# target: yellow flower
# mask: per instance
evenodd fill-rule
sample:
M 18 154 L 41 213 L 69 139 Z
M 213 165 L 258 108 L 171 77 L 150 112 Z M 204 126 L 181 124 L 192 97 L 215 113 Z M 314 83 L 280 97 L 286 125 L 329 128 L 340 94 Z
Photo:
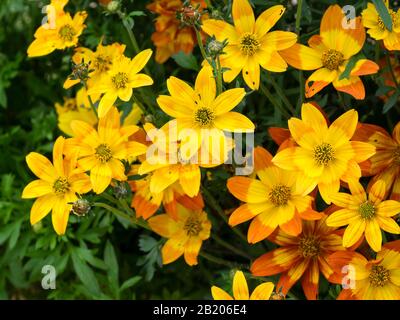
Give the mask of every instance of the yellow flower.
M 381 251 L 377 253 L 376 259 L 368 261 L 365 257 L 358 253 L 353 251 L 340 251 L 333 254 L 329 257 L 329 265 L 337 272 L 343 274 L 344 267 L 348 270 L 347 279 L 350 280 L 349 287 L 342 290 L 337 299 L 342 300 L 400 300 L 400 240 L 385 243 Z
M 325 216 L 311 209 L 311 205 L 313 198 L 308 195 L 315 187 L 302 183 L 293 172 L 283 170 L 271 163 L 272 155 L 266 150 L 258 146 L 254 151 L 255 171 L 259 179 L 238 176 L 228 179 L 227 184 L 228 190 L 237 198 L 245 203 L 233 212 L 229 219 L 229 225 L 234 226 L 252 219 L 248 232 L 248 239 L 249 243 L 255 243 L 263 240 L 273 233 L 278 226 L 287 233 L 292 236 L 298 236 L 302 231 L 301 219 L 310 220 L 317 220 Z
M 153 84 L 152 78 L 145 74 L 137 73 L 142 70 L 152 55 L 152 49 L 148 49 L 138 53 L 132 60 L 124 56 L 115 61 L 100 82 L 93 84 L 93 87 L 88 90 L 88 95 L 105 93 L 104 94 L 101 99 L 98 108 L 98 114 L 100 118 L 105 116 L 109 110 L 118 98 L 124 101 L 129 101 L 132 96 L 132 89 Z
M 31 225 L 35 224 L 41 220 L 52 210 L 52 223 L 55 231 L 60 235 L 65 233 L 66 228 L 70 212 L 72 207 L 71 203 L 78 199 L 78 194 L 88 193 L 91 189 L 89 177 L 81 170 L 76 168 L 76 157 L 73 156 L 67 159 L 63 158 L 64 145 L 65 139 L 59 136 L 54 145 L 53 154 L 53 165 L 47 158 L 40 154 L 32 152 L 26 157 L 26 161 L 30 169 L 39 179 L 31 182 L 25 187 L 22 194 L 22 198 L 37 198 L 31 209 L 30 218 Z
M 167 81 L 167 85 L 170 96 L 162 95 L 158 97 L 157 101 L 161 109 L 170 116 L 176 118 L 166 125 L 166 127 L 176 128 L 181 141 L 182 159 L 188 160 L 200 149 L 201 153 L 210 155 L 212 163 L 224 161 L 220 159 L 225 157 L 225 153 L 232 149 L 231 141 L 224 136 L 224 131 L 231 132 L 244 132 L 253 131 L 255 127 L 253 123 L 245 116 L 239 113 L 230 111 L 240 103 L 246 94 L 244 88 L 237 88 L 228 90 L 216 97 L 216 83 L 210 68 L 202 68 L 197 77 L 194 89 L 182 80 L 171 76 Z M 189 136 L 184 136 L 186 131 Z M 212 144 L 209 143 L 211 137 Z
M 380 252 L 382 243 L 382 236 L 381 229 L 392 234 L 400 234 L 400 227 L 392 217 L 400 212 L 400 202 L 393 200 L 384 201 L 386 190 L 385 184 L 383 180 L 377 181 L 371 188 L 369 192 L 368 197 L 361 184 L 355 180 L 350 180 L 349 184 L 351 195 L 344 193 L 340 193 L 331 196 L 332 202 L 342 209 L 335 212 L 328 217 L 327 222 L 327 226 L 338 227 L 348 225 L 343 236 L 343 246 L 348 248 L 352 246 L 360 240 L 364 233 L 368 243 L 375 252 Z
M 258 285 L 250 296 L 249 293 L 247 282 L 244 275 L 242 271 L 236 271 L 233 281 L 233 292 L 234 300 L 268 300 L 270 299 L 273 292 L 274 286 L 273 282 L 268 282 Z M 213 286 L 211 289 L 212 295 L 214 300 L 233 300 L 231 296 L 219 287 Z
M 146 146 L 140 143 L 133 141 L 128 141 L 128 138 L 138 130 L 138 126 L 126 126 L 121 128 L 120 120 L 120 116 L 116 108 L 112 107 L 106 116 L 99 120 L 97 131 L 87 123 L 82 121 L 76 120 L 71 123 L 71 127 L 74 134 L 73 138 L 67 139 L 65 155 L 73 154 L 74 150 L 78 151 L 78 164 L 86 171 L 90 171 L 90 177 L 93 189 L 97 194 L 101 193 L 106 189 L 113 179 L 124 182 L 127 178 L 125 174 L 125 167 L 121 161 L 131 157 L 140 155 L 146 153 Z
M 322 19 L 320 29 L 320 34 L 312 36 L 308 42 L 309 46 L 297 44 L 290 48 L 281 52 L 284 59 L 292 66 L 301 70 L 316 70 L 306 81 L 305 95 L 309 99 L 331 83 L 332 83 L 336 90 L 347 93 L 358 99 L 365 99 L 365 88 L 359 76 L 374 74 L 379 70 L 379 66 L 373 61 L 365 59 L 359 59 L 354 66 L 350 73 L 348 78 L 341 79 L 342 74 L 346 69 L 351 58 L 361 51 L 365 41 L 366 35 L 364 27 L 362 25 L 360 17 L 354 19 L 348 20 L 348 27 L 344 28 L 342 24 L 346 18 L 344 13 L 339 5 L 333 5 L 328 8 Z
M 270 8 L 265 11 L 255 20 L 254 13 L 248 0 L 234 0 L 232 6 L 233 26 L 221 20 L 210 19 L 203 22 L 202 30 L 211 36 L 214 35 L 219 42 L 228 39 L 228 44 L 224 50 L 225 54 L 221 56 L 221 66 L 231 70 L 224 72 L 224 79 L 227 83 L 233 81 L 241 71 L 246 84 L 253 90 L 259 88 L 260 76 L 260 66 L 268 71 L 277 72 L 282 72 L 286 71 L 288 66 L 284 59 L 280 56 L 280 50 L 289 48 L 295 44 L 297 40 L 297 35 L 291 32 L 279 31 L 274 31 L 270 32 L 271 28 L 277 23 L 285 11 L 285 8 L 281 5 L 277 5 Z
M 379 15 L 374 4 L 370 3 L 367 4 L 367 8 L 363 10 L 362 15 L 362 20 L 363 24 L 368 30 L 369 35 L 376 40 L 383 40 L 384 46 L 389 50 L 400 50 L 400 14 L 399 10 L 395 11 L 389 7 L 389 2 L 390 1 L 386 0 L 385 3 L 390 15 L 392 22 L 392 31 L 388 30 L 385 25 L 382 19 Z
M 110 45 L 102 46 L 102 38 L 97 47 L 95 52 L 87 48 L 81 47 L 76 49 L 74 54 L 72 60 L 75 64 L 79 64 L 83 61 L 90 64 L 89 70 L 94 70 L 89 74 L 89 78 L 87 82 L 88 88 L 92 88 L 102 81 L 103 78 L 112 67 L 115 61 L 122 57 L 126 46 L 122 44 L 116 43 Z M 64 88 L 67 89 L 80 82 L 80 79 L 73 80 L 68 78 L 64 83 Z M 99 95 L 91 97 L 95 103 L 99 99 Z
M 337 119 L 328 128 L 327 121 L 319 110 L 311 104 L 303 104 L 301 113 L 302 119 L 292 118 L 288 121 L 289 129 L 292 136 L 298 146 L 290 147 L 279 152 L 274 158 L 272 162 L 283 169 L 301 172 L 303 176 L 301 179 L 308 180 L 318 187 L 321 195 L 325 202 L 330 204 L 331 202 L 329 195 L 337 193 L 340 187 L 340 181 L 347 181 L 351 178 L 361 178 L 361 172 L 359 164 L 375 154 L 375 147 L 368 143 L 356 141 L 351 141 L 357 126 L 358 120 L 358 113 L 354 110 L 348 111 Z
M 49 21 L 39 27 L 35 33 L 35 40 L 32 42 L 27 51 L 29 57 L 34 57 L 43 56 L 49 54 L 55 50 L 59 49 L 59 50 L 74 46 L 78 43 L 78 39 L 85 27 L 84 22 L 87 16 L 87 12 L 84 11 L 78 12 L 73 17 L 68 13 L 57 15 L 53 17 L 53 21 L 50 20 L 51 14 L 48 15 Z
M 69 136 L 73 136 L 73 132 L 71 128 L 71 122 L 74 120 L 79 120 L 83 121 L 87 123 L 93 127 L 98 122 L 97 117 L 90 105 L 87 94 L 85 88 L 81 88 L 77 93 L 75 98 L 66 99 L 63 106 L 56 102 L 55 108 L 57 112 L 58 118 L 58 125 L 61 131 L 62 131 Z
M 168 239 L 161 251 L 163 264 L 168 264 L 173 262 L 183 255 L 185 260 L 188 265 L 192 266 L 197 264 L 197 258 L 201 248 L 202 242 L 210 237 L 211 224 L 207 217 L 207 214 L 203 211 L 192 211 L 180 205 L 178 205 L 177 211 L 178 217 L 176 221 L 167 214 L 158 215 L 149 219 L 148 222 L 152 230 L 161 236 Z

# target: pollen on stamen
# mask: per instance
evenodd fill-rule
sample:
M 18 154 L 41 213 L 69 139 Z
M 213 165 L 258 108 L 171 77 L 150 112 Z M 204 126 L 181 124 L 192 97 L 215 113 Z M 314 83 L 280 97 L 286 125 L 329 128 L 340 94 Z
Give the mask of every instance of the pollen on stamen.
M 390 278 L 390 271 L 385 268 L 385 267 L 378 265 L 376 266 L 372 266 L 370 276 L 369 274 L 369 278 L 370 284 L 374 287 L 382 287 L 389 282 Z
M 250 33 L 245 33 L 240 40 L 240 48 L 243 54 L 249 56 L 251 56 L 255 54 L 258 50 L 261 44 L 255 35 Z
M 200 127 L 208 127 L 212 124 L 214 119 L 215 119 L 215 116 L 214 111 L 206 107 L 202 107 L 197 110 L 194 115 L 195 121 Z
M 372 219 L 375 215 L 375 211 L 376 211 L 375 207 L 372 202 L 368 201 L 366 201 L 359 206 L 359 212 L 362 218 L 367 220 Z
M 330 50 L 325 51 L 322 56 L 322 63 L 324 67 L 332 71 L 336 70 L 340 69 L 339 68 L 344 62 L 345 61 L 344 56 L 341 52 L 338 51 L 333 49 L 328 49 Z
M 284 185 L 280 184 L 275 186 L 271 189 L 271 190 L 269 194 L 269 200 L 276 206 L 283 206 L 287 204 L 291 196 L 291 189 Z
M 127 82 L 128 84 L 129 79 L 127 74 L 123 72 L 119 72 L 113 76 L 112 79 L 111 79 L 116 89 L 122 89 L 126 88 Z
M 183 228 L 186 232 L 188 236 L 197 236 L 202 230 L 202 224 L 197 215 L 194 214 L 187 218 L 187 219 Z
M 100 162 L 105 163 L 112 159 L 112 152 L 110 147 L 106 144 L 100 144 L 95 150 L 95 156 Z
M 314 150 L 314 156 L 315 162 L 319 165 L 326 165 L 331 161 L 334 159 L 334 150 L 331 144 L 326 143 L 322 143 L 322 144 L 315 147 Z
M 69 191 L 70 185 L 67 179 L 62 177 L 60 177 L 54 182 L 53 187 L 53 191 L 58 195 L 62 195 Z
M 72 41 L 73 39 L 76 34 L 76 32 L 72 26 L 68 24 L 66 24 L 60 28 L 58 33 L 61 39 L 62 39 L 65 41 Z
M 320 249 L 320 241 L 316 238 L 313 236 L 305 236 L 300 239 L 299 244 L 299 250 L 303 257 L 306 258 L 311 258 L 316 257 L 319 255 Z

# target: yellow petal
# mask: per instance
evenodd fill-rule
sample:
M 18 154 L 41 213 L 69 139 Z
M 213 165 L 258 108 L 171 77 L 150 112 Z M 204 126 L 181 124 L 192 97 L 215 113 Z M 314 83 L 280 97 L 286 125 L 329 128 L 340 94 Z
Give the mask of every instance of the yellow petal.
M 210 68 L 203 67 L 200 71 L 197 76 L 195 84 L 195 90 L 196 92 L 199 96 L 201 100 L 206 106 L 210 106 L 214 100 L 215 99 L 216 91 L 216 85 L 214 76 Z M 185 109 L 187 110 L 187 106 Z
M 139 53 L 131 60 L 130 65 L 133 68 L 129 70 L 130 72 L 130 74 L 135 74 L 139 72 L 139 71 L 143 69 L 149 60 L 152 54 L 152 50 L 151 49 L 148 49 L 144 50 Z
M 287 49 L 280 51 L 280 55 L 284 58 L 287 63 L 297 69 L 304 70 L 314 70 L 318 69 L 322 67 L 322 53 L 315 49 L 310 48 L 306 46 L 299 44 L 295 44 Z
M 195 102 L 197 99 L 196 95 L 194 91 L 188 84 L 181 80 L 175 77 L 171 76 L 167 81 L 167 86 L 168 90 L 172 97 L 177 99 L 184 103 L 188 107 L 194 110 L 196 109 L 195 104 Z
M 214 300 L 233 300 L 233 299 L 230 295 L 220 288 L 215 286 L 212 286 L 211 290 L 212 296 Z
M 260 38 L 270 31 L 270 30 L 278 21 L 281 18 L 285 11 L 285 7 L 281 5 L 276 5 L 269 8 L 262 13 L 260 14 L 255 23 L 255 32 Z
M 378 252 L 381 250 L 382 242 L 382 234 L 378 223 L 376 219 L 372 219 L 366 222 L 365 234 L 366 238 L 366 239 L 368 243 L 374 251 Z
M 28 199 L 29 198 L 35 198 L 43 196 L 47 194 L 53 193 L 53 191 L 52 184 L 46 181 L 42 180 L 35 180 L 31 182 L 24 188 L 24 189 L 22 193 L 22 198 Z
M 152 85 L 154 83 L 153 79 L 149 76 L 145 74 L 143 74 L 139 73 L 141 74 L 136 74 L 132 76 L 128 84 L 128 86 L 132 88 L 136 88 L 146 86 Z
M 44 218 L 50 211 L 54 206 L 56 203 L 57 197 L 53 194 L 49 194 L 43 196 L 36 199 L 31 209 L 30 216 L 30 221 L 32 225 L 35 224 Z
M 241 33 L 247 33 L 245 32 L 253 33 L 254 30 L 255 20 L 252 8 L 248 0 L 234 0 L 232 6 L 232 15 L 236 29 Z
M 93 168 L 91 170 L 90 175 L 93 191 L 98 194 L 102 193 L 109 185 L 111 182 L 112 172 L 110 168 L 107 164 L 98 164 Z
M 366 228 L 366 224 L 365 220 L 361 219 L 358 220 L 352 223 L 346 228 L 343 238 L 343 246 L 347 248 L 352 246 L 353 245 L 360 239 L 364 232 Z
M 163 264 L 168 264 L 173 262 L 183 255 L 184 251 L 184 247 L 186 240 L 186 238 L 180 237 L 176 238 L 172 238 L 167 241 L 164 245 L 161 251 L 162 255 Z
M 359 213 L 356 211 L 347 209 L 343 209 L 334 212 L 327 218 L 326 223 L 328 226 L 335 227 L 339 227 L 350 224 L 354 223 L 359 217 Z
M 214 107 L 216 116 L 217 115 L 223 115 L 228 112 L 230 111 L 238 105 L 243 99 L 246 94 L 245 90 L 242 88 L 238 88 L 234 89 L 231 89 L 224 92 L 218 96 L 215 100 L 212 105 Z
M 242 72 L 243 78 L 246 82 L 247 86 L 253 90 L 258 90 L 260 81 L 260 67 L 259 63 L 256 59 L 255 57 L 249 57 L 243 68 Z
M 185 245 L 184 252 L 184 258 L 186 262 L 189 266 L 197 265 L 197 258 L 202 244 L 202 240 L 200 238 L 196 237 L 190 237 L 186 243 Z
M 190 197 L 194 197 L 195 196 L 199 193 L 200 187 L 201 177 L 201 173 L 200 168 L 196 165 L 192 165 L 188 164 L 190 165 L 183 165 L 180 170 L 180 173 L 179 182 L 182 187 L 182 188 L 186 194 Z
M 53 163 L 54 167 L 60 176 L 64 176 L 64 162 L 63 155 L 65 138 L 61 137 L 58 137 L 54 144 L 53 151 Z
M 174 98 L 171 96 L 161 95 L 157 98 L 157 102 L 161 109 L 167 114 L 172 117 L 177 118 L 189 117 L 193 115 L 193 110 L 189 108 L 182 102 L 181 101 Z
M 386 191 L 386 185 L 384 181 L 383 180 L 379 180 L 373 184 L 370 190 L 368 195 L 369 199 L 370 200 L 376 205 L 377 205 L 384 200 Z
M 117 94 L 113 92 L 107 92 L 101 99 L 98 108 L 98 114 L 99 118 L 101 118 L 105 116 L 111 108 L 116 101 L 117 99 Z
M 59 177 L 55 169 L 51 163 L 47 158 L 40 154 L 39 153 L 31 152 L 26 157 L 26 161 L 30 169 L 37 177 L 50 183 L 52 183 Z
M 272 282 L 268 282 L 257 286 L 253 292 L 250 297 L 250 300 L 269 300 L 274 288 L 274 284 Z
M 235 132 L 245 132 L 252 131 L 256 128 L 255 127 L 251 120 L 249 119 L 245 116 L 239 113 L 235 112 L 229 112 L 227 113 L 222 115 L 218 117 L 214 120 L 214 124 L 218 129 L 226 131 Z
M 235 274 L 233 281 L 233 293 L 235 300 L 249 300 L 249 294 L 247 282 L 242 271 L 237 271 Z
M 234 44 L 238 43 L 239 39 L 236 31 L 234 27 L 223 20 L 208 19 L 204 21 L 203 20 L 202 29 L 205 33 L 206 33 L 211 36 L 215 36 L 217 40 L 221 42 L 227 39 L 228 39 L 229 44 Z
M 395 220 L 391 218 L 385 217 L 378 215 L 376 215 L 376 219 L 381 229 L 387 232 L 394 234 L 400 234 L 400 228 L 396 221 Z
M 169 215 L 165 214 L 161 214 L 151 218 L 148 221 L 150 227 L 153 231 L 161 236 L 167 238 L 171 238 L 178 230 L 179 232 L 179 226 Z
M 377 211 L 380 216 L 389 217 L 395 216 L 395 215 L 400 213 L 400 202 L 398 201 L 392 200 L 388 200 L 380 203 L 376 206 L 377 210 Z

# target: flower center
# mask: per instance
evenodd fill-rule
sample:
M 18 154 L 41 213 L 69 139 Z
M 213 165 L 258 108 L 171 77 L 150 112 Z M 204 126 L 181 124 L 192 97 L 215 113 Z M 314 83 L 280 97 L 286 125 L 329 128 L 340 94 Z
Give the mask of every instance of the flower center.
M 199 126 L 204 127 L 208 127 L 212 124 L 214 119 L 215 119 L 215 115 L 213 111 L 210 109 L 206 107 L 201 107 L 203 108 L 199 108 L 195 113 L 195 121 Z
M 104 72 L 109 70 L 110 68 L 111 62 L 112 64 L 110 57 L 101 55 L 98 55 L 95 59 L 94 63 L 94 67 L 100 72 Z
M 276 206 L 282 206 L 286 205 L 291 196 L 291 190 L 289 187 L 280 184 L 273 187 L 269 194 L 269 200 Z
M 397 24 L 397 19 L 396 12 L 391 9 L 388 9 L 389 13 L 391 17 L 393 26 L 396 26 Z M 378 25 L 381 30 L 385 30 L 386 28 L 386 27 L 381 17 L 379 15 L 378 17 Z
M 299 245 L 299 249 L 304 258 L 312 258 L 318 256 L 320 251 L 320 241 L 313 236 L 305 236 L 300 239 Z
M 394 164 L 400 165 L 400 146 L 398 146 L 393 153 L 393 160 Z
M 202 230 L 202 224 L 197 215 L 190 215 L 192 216 L 188 217 L 183 228 L 186 232 L 188 236 L 197 236 Z
M 314 150 L 314 159 L 318 165 L 327 165 L 330 161 L 334 159 L 334 152 L 333 148 L 330 144 L 326 143 L 322 143 L 322 144 L 315 147 Z
M 371 219 L 375 216 L 375 212 L 376 210 L 374 206 L 370 201 L 366 201 L 359 206 L 359 212 L 362 218 L 367 220 Z
M 344 55 L 340 52 L 333 49 L 329 49 L 329 50 L 324 52 L 322 56 L 322 63 L 324 67 L 332 71 L 337 69 L 343 64 L 344 60 Z
M 244 55 L 251 56 L 255 54 L 259 48 L 260 47 L 260 43 L 255 35 L 250 33 L 245 33 L 240 40 L 240 49 Z
M 60 28 L 58 33 L 61 39 L 62 39 L 65 41 L 72 41 L 74 36 L 76 35 L 76 33 L 73 27 L 68 24 L 67 24 Z
M 109 161 L 112 157 L 112 155 L 111 148 L 106 144 L 100 144 L 95 150 L 95 155 L 97 159 L 98 160 L 103 163 L 105 163 Z
M 390 271 L 385 268 L 385 267 L 379 265 L 377 266 L 373 266 L 370 273 L 369 278 L 370 284 L 374 287 L 383 287 L 390 279 Z
M 70 185 L 67 179 L 65 178 L 60 177 L 54 182 L 53 187 L 53 191 L 58 195 L 62 195 L 69 191 Z
M 126 85 L 128 82 L 129 81 L 128 76 L 126 73 L 123 72 L 119 72 L 112 77 L 112 81 L 116 89 L 122 89 L 126 88 Z

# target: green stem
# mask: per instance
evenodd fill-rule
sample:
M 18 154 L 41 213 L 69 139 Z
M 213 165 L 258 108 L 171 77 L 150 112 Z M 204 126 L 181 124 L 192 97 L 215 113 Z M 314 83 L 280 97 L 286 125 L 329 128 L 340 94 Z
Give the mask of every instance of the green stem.
M 91 107 L 94 112 L 97 119 L 98 119 L 98 115 L 97 110 L 90 96 L 87 92 L 88 92 L 88 89 L 86 81 L 83 81 L 84 88 L 85 88 L 89 103 Z
M 271 76 L 270 75 L 269 80 L 280 98 L 286 106 L 289 111 L 293 115 L 295 115 L 295 110 L 287 98 L 281 87 L 276 83 L 275 79 Z
M 217 212 L 224 221 L 229 227 L 228 219 L 223 210 L 220 206 L 216 200 L 206 188 L 202 187 L 202 191 L 206 199 L 206 203 L 211 207 L 213 208 L 215 212 Z M 248 244 L 246 236 L 245 236 L 241 233 L 239 229 L 235 228 L 232 228 L 233 232 L 234 232 L 247 244 Z
M 303 0 L 298 0 L 297 8 L 296 19 L 296 32 L 299 36 L 300 32 L 301 24 L 302 14 L 303 4 Z
M 203 251 L 202 251 L 198 254 L 202 257 L 209 261 L 217 264 L 226 266 L 230 268 L 235 268 L 235 263 L 227 261 L 218 257 L 216 257 L 210 254 Z
M 197 40 L 200 51 L 203 58 L 205 60 L 212 66 L 212 64 L 210 60 L 209 60 L 205 51 L 205 50 L 201 36 L 200 32 L 199 31 L 195 26 L 194 28 L 196 35 Z
M 343 96 L 341 92 L 339 91 L 337 91 L 339 103 L 345 112 L 346 110 L 347 112 L 347 109 L 345 105 Z
M 227 249 L 240 256 L 247 259 L 251 260 L 253 258 L 248 254 L 246 253 L 234 246 L 230 244 L 216 235 L 214 234 L 213 233 L 212 237 L 216 242 Z
M 395 75 L 392 64 L 390 57 L 390 52 L 386 53 L 386 59 L 389 70 L 392 78 L 395 84 L 396 89 L 399 90 L 399 84 Z
M 91 204 L 95 207 L 100 207 L 105 209 L 111 212 L 117 216 L 126 220 L 132 223 L 134 223 L 133 218 L 125 213 L 109 205 L 102 203 L 98 202 Z
M 260 83 L 260 89 L 264 95 L 265 95 L 275 108 L 279 109 L 286 118 L 290 118 L 290 115 L 281 105 L 275 98 L 266 86 L 261 82 Z
M 217 80 L 217 95 L 221 94 L 223 89 L 222 88 L 222 73 L 220 61 L 219 54 L 216 59 L 216 64 L 217 68 L 216 72 Z

